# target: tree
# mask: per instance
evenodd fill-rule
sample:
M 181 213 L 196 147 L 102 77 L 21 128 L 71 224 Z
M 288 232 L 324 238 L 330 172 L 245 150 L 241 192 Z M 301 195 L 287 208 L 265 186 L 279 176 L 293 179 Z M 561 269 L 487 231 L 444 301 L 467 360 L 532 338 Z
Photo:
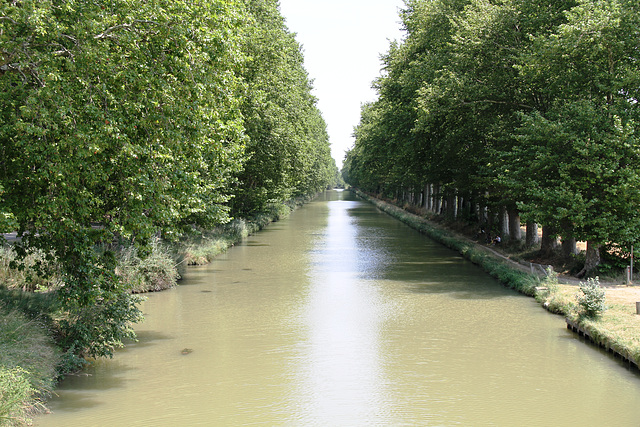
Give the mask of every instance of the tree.
M 2 212 L 13 216 L 23 239 L 17 248 L 22 255 L 36 247 L 61 263 L 65 284 L 56 292 L 66 313 L 63 343 L 68 350 L 92 356 L 110 355 L 123 338 L 133 335 L 129 324 L 141 318 L 136 303 L 114 271 L 113 245 L 127 240 L 143 248 L 158 231 L 170 236 L 195 223 L 208 226 L 228 220 L 229 189 L 235 173 L 239 170 L 243 144 L 237 71 L 243 65 L 237 40 L 244 17 L 237 2 L 211 0 L 203 2 L 173 1 L 86 2 L 82 1 L 27 0 L 0 5 L 0 184 L 4 188 Z
M 527 195 L 520 204 L 527 214 L 552 226 L 569 228 L 575 238 L 588 241 L 587 259 L 580 275 L 589 274 L 599 264 L 599 247 L 607 242 L 633 243 L 640 230 L 638 181 L 640 174 L 638 163 L 639 145 L 637 137 L 639 112 L 637 103 L 640 80 L 637 63 L 640 44 L 637 34 L 640 10 L 636 2 L 608 0 L 604 1 L 582 1 L 567 13 L 568 22 L 558 27 L 557 32 L 536 38 L 536 47 L 523 66 L 523 72 L 529 79 L 546 81 L 546 97 L 551 100 L 547 110 L 537 110 L 522 116 L 522 124 L 517 133 L 520 143 L 514 150 L 512 158 L 520 162 L 512 172 L 515 180 L 527 183 L 523 186 Z
M 303 56 L 299 45 L 286 27 L 275 0 L 246 0 L 245 4 L 250 16 L 252 25 L 246 27 L 243 49 L 250 56 L 242 74 L 247 86 L 242 109 L 246 131 L 248 138 L 246 150 L 247 156 L 232 203 L 233 212 L 238 215 L 252 214 L 264 208 L 267 203 L 284 201 L 292 197 L 317 191 L 327 185 L 331 178 L 330 171 L 334 162 L 330 155 L 326 126 L 316 106 L 316 100 L 311 93 L 311 83 L 303 64 Z

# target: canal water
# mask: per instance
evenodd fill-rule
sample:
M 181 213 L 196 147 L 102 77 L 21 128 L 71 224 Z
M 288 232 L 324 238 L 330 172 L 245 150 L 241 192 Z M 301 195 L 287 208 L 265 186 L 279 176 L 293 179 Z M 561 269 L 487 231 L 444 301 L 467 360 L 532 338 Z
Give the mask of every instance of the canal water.
M 604 352 L 583 343 L 566 329 L 563 318 L 546 313 L 531 299 L 508 290 L 467 261 L 346 192 L 331 191 L 235 247 L 206 267 L 191 269 L 177 289 L 149 295 L 143 306 L 146 321 L 137 327 L 139 341 L 116 353 L 115 359 L 97 361 L 82 374 L 65 379 L 50 405 L 53 414 L 37 417 L 36 426 L 234 426 L 238 425 L 293 426 L 398 426 L 402 425 L 527 426 L 640 426 L 640 375 Z

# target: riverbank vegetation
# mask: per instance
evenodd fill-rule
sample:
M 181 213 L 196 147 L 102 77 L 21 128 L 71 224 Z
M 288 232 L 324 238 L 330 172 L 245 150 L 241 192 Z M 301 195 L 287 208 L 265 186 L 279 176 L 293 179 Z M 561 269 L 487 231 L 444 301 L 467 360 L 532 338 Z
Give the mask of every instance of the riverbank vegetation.
M 539 244 L 538 226 L 542 226 L 541 244 L 535 256 L 540 264 L 553 264 L 560 236 L 562 257 L 581 262 L 574 275 L 581 277 L 598 276 L 629 263 L 631 249 L 640 235 L 640 145 L 638 138 L 640 127 L 640 71 L 638 67 L 640 3 L 626 0 L 561 0 L 542 3 L 536 2 L 467 0 L 455 1 L 408 0 L 401 16 L 406 35 L 403 40 L 393 43 L 384 57 L 384 73 L 373 83 L 379 92 L 377 100 L 363 106 L 360 122 L 355 131 L 356 143 L 346 156 L 343 171 L 346 182 L 363 190 L 447 217 L 466 221 L 493 238 L 500 236 L 503 243 L 520 242 L 529 249 Z M 586 251 L 580 256 L 575 242 L 586 241 Z M 527 224 L 523 237 L 520 224 Z
M 446 235 L 436 238 L 484 267 L 504 283 L 542 300 L 544 305 L 578 323 L 598 343 L 617 350 L 637 364 L 640 338 L 634 301 L 640 301 L 636 289 L 611 285 L 612 280 L 620 283 L 640 236 L 640 88 L 640 68 L 636 65 L 640 42 L 636 32 L 640 22 L 640 3 L 622 0 L 559 0 L 546 3 L 478 0 L 442 1 L 408 0 L 401 15 L 406 37 L 392 44 L 384 59 L 384 73 L 373 83 L 379 92 L 377 100 L 363 106 L 353 148 L 347 153 L 342 173 L 347 183 L 381 199 L 394 201 L 398 206 L 465 231 L 469 239 L 450 238 Z M 556 267 L 556 271 L 582 279 L 606 276 L 605 300 L 619 299 L 599 316 L 585 316 L 575 296 L 577 280 L 555 286 L 537 286 L 506 261 L 486 268 L 484 257 L 494 258 L 489 251 L 516 259 Z M 586 242 L 585 250 L 579 252 L 577 242 Z M 535 288 L 555 289 L 543 293 Z
M 44 324 L 55 335 L 62 371 L 78 368 L 86 357 L 110 357 L 125 339 L 135 338 L 131 325 L 141 319 L 136 292 L 173 286 L 182 265 L 202 263 L 268 219 L 287 214 L 283 202 L 312 194 L 341 180 L 330 153 L 326 125 L 311 93 L 312 85 L 303 65 L 302 49 L 287 28 L 275 0 L 117 2 L 51 1 L 28 0 L 0 4 L 0 232 L 17 232 L 17 237 L 2 253 L 4 268 L 0 294 L 10 312 Z M 4 365 L 9 375 L 25 376 L 28 367 Z M 22 397 L 0 417 L 15 417 L 22 405 Z
M 44 324 L 37 320 L 28 318 L 17 309 L 9 309 L 3 305 L 0 305 L 0 375 L 0 425 L 18 425 L 28 423 L 30 415 L 43 407 L 42 400 L 53 391 L 57 374 L 57 363 L 59 359 L 59 352 Z
M 636 312 L 636 301 L 640 301 L 640 289 L 634 287 L 615 285 L 601 286 L 598 279 L 594 278 L 577 283 L 567 283 L 566 278 L 559 280 L 559 275 L 550 266 L 545 274 L 537 274 L 527 271 L 528 267 L 511 258 L 509 252 L 502 247 L 476 241 L 470 236 L 459 233 L 445 223 L 434 221 L 433 214 L 417 215 L 391 203 L 352 189 L 356 194 L 372 203 L 380 209 L 433 239 L 458 252 L 467 259 L 478 265 L 503 284 L 526 295 L 533 297 L 548 311 L 566 317 L 569 322 L 578 326 L 596 344 L 614 352 L 640 368 L 640 317 Z

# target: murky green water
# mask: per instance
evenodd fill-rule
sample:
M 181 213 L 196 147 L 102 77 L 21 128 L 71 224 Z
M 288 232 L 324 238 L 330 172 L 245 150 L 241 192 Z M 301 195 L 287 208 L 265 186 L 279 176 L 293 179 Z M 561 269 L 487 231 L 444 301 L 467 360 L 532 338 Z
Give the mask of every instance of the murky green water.
M 190 270 L 188 277 L 176 290 L 150 295 L 143 308 L 147 320 L 137 328 L 140 341 L 117 353 L 116 359 L 97 362 L 81 376 L 67 378 L 50 404 L 53 414 L 37 418 L 37 426 L 189 426 L 282 425 L 293 426 L 454 425 L 475 426 L 640 426 L 640 376 L 612 357 L 581 342 L 565 328 L 564 319 L 546 313 L 530 299 L 507 290 L 470 263 L 345 192 L 330 192 L 236 247 L 207 267 Z M 194 350 L 183 356 L 185 347 Z

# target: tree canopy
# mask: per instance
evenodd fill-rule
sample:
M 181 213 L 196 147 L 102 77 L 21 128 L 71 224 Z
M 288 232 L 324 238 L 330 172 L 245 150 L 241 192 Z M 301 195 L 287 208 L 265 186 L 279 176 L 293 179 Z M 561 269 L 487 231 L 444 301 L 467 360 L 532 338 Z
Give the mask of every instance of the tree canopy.
M 198 1 L 174 0 L 100 0 L 89 2 L 77 0 L 20 0 L 0 4 L 0 226 L 4 232 L 17 230 L 22 239 L 16 246 L 20 255 L 39 249 L 61 265 L 65 282 L 56 292 L 66 314 L 64 346 L 72 352 L 94 356 L 108 355 L 132 332 L 129 325 L 141 317 L 134 299 L 115 272 L 114 249 L 123 244 L 133 244 L 144 250 L 154 236 L 174 237 L 195 226 L 210 227 L 229 221 L 232 215 L 246 214 L 297 195 L 306 194 L 322 189 L 334 179 L 335 165 L 330 156 L 325 123 L 317 110 L 298 44 L 286 28 L 275 0 L 208 0 Z

